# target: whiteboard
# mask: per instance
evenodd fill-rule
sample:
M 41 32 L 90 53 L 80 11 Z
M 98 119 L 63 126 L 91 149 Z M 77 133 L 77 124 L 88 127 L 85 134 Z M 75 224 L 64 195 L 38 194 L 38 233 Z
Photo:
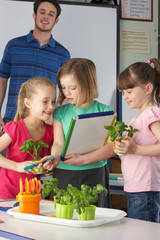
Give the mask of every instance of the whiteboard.
M 119 42 L 119 8 L 116 6 L 109 6 L 93 4 L 65 2 L 60 2 L 62 12 L 59 18 L 59 21 L 53 29 L 52 33 L 53 37 L 70 51 L 71 57 L 79 57 L 88 58 L 95 62 L 97 70 L 99 96 L 98 101 L 111 106 L 116 112 L 118 110 L 116 81 L 119 61 L 118 57 L 119 48 L 117 47 Z M 8 41 L 12 38 L 28 34 L 29 31 L 34 28 L 34 22 L 32 17 L 33 11 L 33 1 L 16 1 L 0 0 L 0 59 L 2 59 L 4 49 Z M 6 104 L 6 97 L 2 108 L 4 114 Z

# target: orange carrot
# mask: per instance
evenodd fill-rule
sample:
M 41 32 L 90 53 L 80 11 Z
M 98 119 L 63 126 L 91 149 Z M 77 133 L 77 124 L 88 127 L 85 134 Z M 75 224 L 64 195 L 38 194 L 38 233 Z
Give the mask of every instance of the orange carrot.
M 29 190 L 31 193 L 32 194 L 36 193 L 35 192 L 35 183 L 34 179 L 30 180 L 29 181 Z
M 25 191 L 28 196 L 29 194 L 29 190 L 30 190 L 29 186 L 29 182 L 27 178 L 25 180 Z
M 37 178 L 35 176 L 34 181 L 37 182 Z
M 36 182 L 35 192 L 38 193 L 36 194 L 40 193 L 41 189 L 41 183 L 39 180 L 37 181 Z
M 20 187 L 20 194 L 23 195 L 23 183 L 21 177 L 19 181 Z

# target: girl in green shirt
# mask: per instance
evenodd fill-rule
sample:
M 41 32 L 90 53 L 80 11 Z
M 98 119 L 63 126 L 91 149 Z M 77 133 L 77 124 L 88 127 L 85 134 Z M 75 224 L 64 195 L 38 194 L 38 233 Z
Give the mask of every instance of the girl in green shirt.
M 98 97 L 98 93 L 96 69 L 95 65 L 90 59 L 77 58 L 73 58 L 63 64 L 59 70 L 57 76 L 57 81 L 60 92 L 60 104 L 62 104 L 65 98 L 69 103 L 58 107 L 57 107 L 53 115 L 54 133 L 54 143 L 51 152 L 51 156 L 48 156 L 42 159 L 42 162 L 52 156 L 55 160 L 44 164 L 44 167 L 50 170 L 54 170 L 53 176 L 59 179 L 59 188 L 66 189 L 69 183 L 76 187 L 80 188 L 81 184 L 86 184 L 92 187 L 97 184 L 101 184 L 109 190 L 109 176 L 106 159 L 115 156 L 113 149 L 113 143 L 109 143 L 90 153 L 84 155 L 76 153 L 65 155 L 65 161 L 60 161 L 60 158 L 65 139 L 71 119 L 72 118 L 80 114 L 82 114 L 109 111 L 114 111 L 111 107 L 93 100 Z M 110 196 L 105 197 L 103 193 L 99 197 L 97 206 L 102 207 L 110 207 Z

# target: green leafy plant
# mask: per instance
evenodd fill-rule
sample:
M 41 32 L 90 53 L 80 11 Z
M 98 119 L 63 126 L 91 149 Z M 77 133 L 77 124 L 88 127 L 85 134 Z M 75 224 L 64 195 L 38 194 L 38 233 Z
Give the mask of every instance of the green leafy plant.
M 71 203 L 71 197 L 68 191 L 63 189 L 59 189 L 57 186 L 59 182 L 60 181 L 56 178 L 51 178 L 49 182 L 47 180 L 43 180 L 43 185 L 42 194 L 44 198 L 48 196 L 51 192 L 52 191 L 54 191 L 55 194 L 54 199 L 56 203 L 59 203 L 63 205 L 67 205 Z
M 81 185 L 81 190 L 79 190 L 74 187 L 70 184 L 69 184 L 67 189 L 71 196 L 72 196 L 73 208 L 76 209 L 77 213 L 80 214 L 85 211 L 85 207 L 89 207 L 89 206 L 94 204 L 96 203 L 98 199 L 98 196 L 102 191 L 106 196 L 108 192 L 106 188 L 105 188 L 100 184 L 98 184 L 92 188 L 90 186 L 86 185 L 85 184 Z
M 53 190 L 56 195 L 55 195 L 54 199 L 56 202 L 56 204 L 59 203 L 64 205 L 73 204 L 73 208 L 79 213 L 77 214 L 81 214 L 81 212 L 85 211 L 85 207 L 88 207 L 93 204 L 97 202 L 98 198 L 98 196 L 102 191 L 106 196 L 108 192 L 106 188 L 105 188 L 100 184 L 98 184 L 92 188 L 90 186 L 86 185 L 81 185 L 81 190 L 79 190 L 75 187 L 68 183 L 67 190 L 61 189 L 60 190 L 57 186 L 59 182 L 60 181 L 56 178 L 52 178 L 49 182 L 46 180 L 43 181 L 43 185 L 42 194 L 44 198 L 48 196 L 52 190 Z
M 23 146 L 22 146 L 18 149 L 21 150 L 23 153 L 26 152 L 32 156 L 33 160 L 37 160 L 41 159 L 41 158 L 38 153 L 39 151 L 42 152 L 43 152 L 43 149 L 41 148 L 49 148 L 49 145 L 43 142 L 43 140 L 37 141 L 37 142 L 32 139 L 29 139 L 25 141 Z M 33 154 L 30 152 L 33 151 Z
M 114 126 L 104 126 L 105 129 L 108 130 L 108 135 L 109 135 L 112 142 L 117 141 L 122 141 L 123 138 L 127 136 L 132 137 L 135 132 L 138 132 L 138 129 L 134 129 L 130 124 L 129 126 L 127 125 L 123 122 L 121 122 L 117 121 Z

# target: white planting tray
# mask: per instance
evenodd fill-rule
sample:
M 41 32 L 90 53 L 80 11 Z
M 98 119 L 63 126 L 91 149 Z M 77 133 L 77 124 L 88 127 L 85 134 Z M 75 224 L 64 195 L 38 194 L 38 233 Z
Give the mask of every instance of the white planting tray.
M 41 200 L 40 205 L 40 215 L 27 214 L 23 213 L 19 213 L 19 207 L 15 207 L 8 210 L 7 213 L 14 216 L 15 218 L 32 221 L 53 224 L 63 225 L 73 227 L 92 227 L 101 225 L 119 220 L 126 216 L 126 213 L 123 211 L 115 209 L 103 208 L 101 208 L 97 207 L 96 209 L 95 220 L 82 221 L 78 221 L 77 218 L 77 214 L 78 213 L 74 212 L 72 220 L 62 219 L 50 216 L 55 216 L 56 213 L 54 207 L 54 202 L 49 201 Z

